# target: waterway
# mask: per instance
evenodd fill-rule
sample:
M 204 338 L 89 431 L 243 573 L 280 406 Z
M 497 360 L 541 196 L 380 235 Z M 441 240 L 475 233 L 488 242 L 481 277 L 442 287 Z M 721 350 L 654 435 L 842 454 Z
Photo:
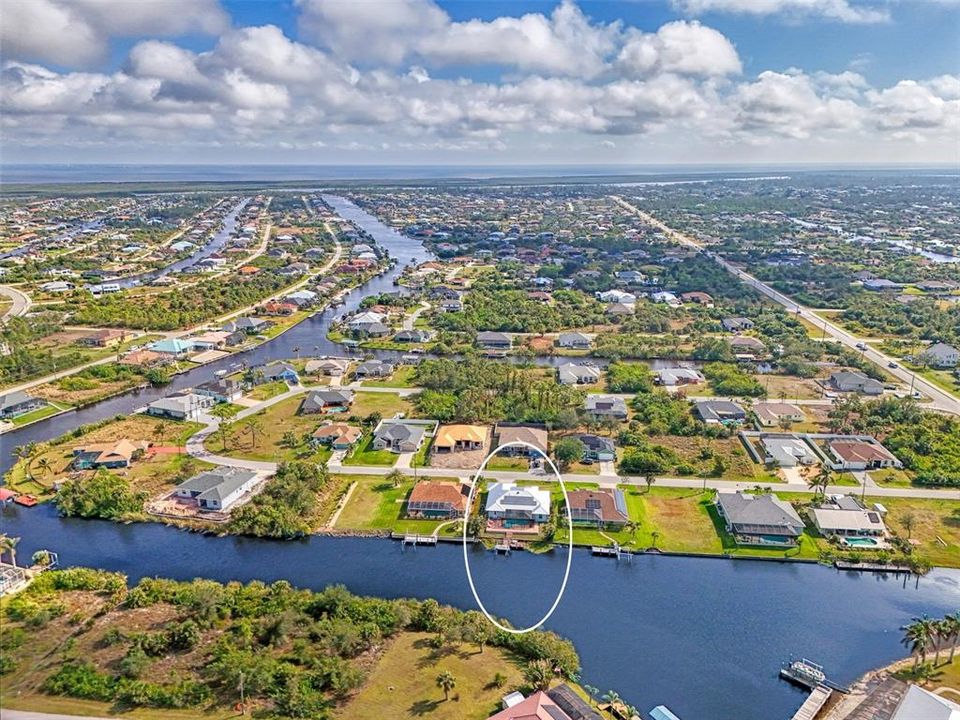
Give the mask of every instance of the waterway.
M 842 683 L 904 655 L 898 628 L 917 614 L 941 615 L 960 608 L 960 571 L 936 570 L 915 585 L 898 579 L 838 572 L 821 566 L 712 559 L 642 556 L 627 565 L 576 550 L 566 594 L 546 626 L 575 642 L 583 663 L 582 681 L 604 690 L 612 688 L 644 712 L 663 702 L 687 720 L 772 720 L 789 717 L 805 696 L 777 678 L 779 664 L 791 655 L 804 655 L 824 664 L 831 677 Z M 208 577 L 223 581 L 288 580 L 296 586 L 316 588 L 339 582 L 358 593 L 390 597 L 430 597 L 464 608 L 474 608 L 458 545 L 402 550 L 399 544 L 377 539 L 315 537 L 296 542 L 205 536 L 151 523 L 129 525 L 59 518 L 51 505 L 28 509 L 10 506 L 0 516 L 1 531 L 22 538 L 18 555 L 27 558 L 40 547 L 58 551 L 63 565 L 83 565 L 124 572 L 134 581 L 144 576 Z M 471 554 L 472 570 L 481 598 L 490 610 L 519 626 L 537 621 L 549 606 L 561 581 L 566 550 L 539 556 L 519 552 L 505 558 L 480 550 Z M 392 280 L 403 266 L 429 257 L 421 244 L 394 232 L 343 198 L 325 197 L 337 211 L 366 231 L 398 261 L 395 269 L 347 295 L 343 308 L 327 309 L 274 340 L 244 354 L 244 362 L 256 363 L 303 354 L 339 354 L 343 349 L 325 339 L 331 319 L 357 308 L 364 296 L 395 289 Z M 171 386 L 131 393 L 0 436 L 0 471 L 7 470 L 14 446 L 55 437 L 86 422 L 129 412 L 153 399 L 212 377 L 235 358 L 177 375 Z

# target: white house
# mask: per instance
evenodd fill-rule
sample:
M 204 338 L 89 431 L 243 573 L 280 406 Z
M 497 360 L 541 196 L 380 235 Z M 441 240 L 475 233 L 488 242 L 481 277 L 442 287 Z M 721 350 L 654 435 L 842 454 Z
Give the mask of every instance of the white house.
M 571 363 L 567 363 L 558 367 L 558 383 L 566 385 L 593 384 L 600 380 L 601 373 L 600 369 L 595 366 Z
M 180 499 L 194 502 L 202 510 L 225 512 L 229 510 L 242 496 L 253 488 L 258 478 L 257 473 L 240 468 L 219 467 L 193 476 L 176 487 L 175 496 Z
M 163 398 L 149 403 L 146 410 L 147 414 L 159 417 L 166 417 L 177 420 L 196 420 L 206 410 L 214 406 L 216 400 L 211 396 L 189 393 L 184 395 Z
M 485 512 L 488 518 L 494 520 L 516 520 L 540 523 L 548 521 L 550 517 L 550 491 L 533 486 L 519 486 L 513 483 L 493 483 L 488 490 Z

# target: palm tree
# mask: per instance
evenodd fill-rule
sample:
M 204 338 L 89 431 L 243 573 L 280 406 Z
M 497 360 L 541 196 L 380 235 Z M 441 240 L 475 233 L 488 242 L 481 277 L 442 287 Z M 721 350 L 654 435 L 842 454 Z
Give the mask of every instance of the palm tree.
M 808 485 L 814 489 L 814 500 L 819 496 L 825 497 L 827 488 L 832 480 L 832 472 L 827 466 L 821 466 L 820 471 L 814 476 L 807 479 Z
M 925 615 L 920 618 L 913 618 L 909 624 L 901 628 L 904 634 L 901 642 L 909 648 L 911 653 L 915 655 L 914 671 L 916 671 L 920 658 L 925 664 L 927 649 L 933 637 L 932 620 Z
M 954 613 L 946 615 L 943 622 L 946 623 L 949 630 L 950 650 L 949 663 L 953 662 L 958 642 L 960 639 L 960 610 Z
M 602 699 L 611 705 L 617 705 L 622 703 L 622 700 L 618 693 L 614 690 L 609 690 L 602 695 Z
M 41 472 L 41 476 L 45 476 L 50 469 L 50 462 L 48 458 L 44 456 L 40 458 L 37 462 L 37 466 Z
M 394 469 L 386 476 L 386 480 L 391 483 L 393 487 L 398 488 L 407 480 L 407 476 L 399 469 Z
M 629 519 L 624 525 L 624 530 L 630 532 L 635 542 L 638 531 L 641 526 L 640 522 L 633 519 Z
M 449 701 L 449 692 L 456 687 L 456 677 L 450 672 L 445 670 L 436 676 L 436 685 L 444 691 L 445 697 L 445 701 Z
M 16 567 L 16 545 L 20 542 L 20 537 L 13 537 L 5 535 L 0 535 L 0 559 L 2 559 L 3 554 L 9 552 L 12 566 Z
M 658 540 L 661 534 L 657 531 L 653 531 L 651 534 L 652 543 L 652 547 L 656 549 Z
M 953 629 L 948 615 L 948 617 L 932 622 L 933 637 L 935 646 L 935 655 L 934 666 L 939 665 L 939 656 L 942 644 L 951 640 Z
M 599 693 L 599 689 L 593 686 L 584 684 L 582 687 L 589 697 L 591 702 L 595 703 L 595 696 Z
M 550 683 L 553 678 L 553 673 L 548 661 L 541 659 L 530 662 L 524 670 L 524 678 L 535 690 L 545 690 L 549 688 Z
M 256 418 L 247 419 L 244 424 L 245 432 L 251 436 L 252 448 L 257 447 L 258 434 L 262 431 L 263 427 L 262 421 Z

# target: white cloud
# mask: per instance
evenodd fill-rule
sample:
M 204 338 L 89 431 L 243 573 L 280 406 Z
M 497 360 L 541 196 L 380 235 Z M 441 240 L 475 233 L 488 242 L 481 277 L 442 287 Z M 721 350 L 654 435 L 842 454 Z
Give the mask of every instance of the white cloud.
M 735 47 L 723 34 L 698 22 L 677 21 L 665 24 L 655 33 L 632 32 L 617 58 L 618 67 L 634 77 L 659 72 L 672 72 L 684 74 L 711 76 L 738 74 L 743 70 Z
M 228 27 L 229 19 L 216 0 L 138 0 L 119 5 L 113 0 L 1 0 L 2 20 L 0 24 L 0 44 L 6 57 L 47 62 L 70 66 L 88 66 L 104 58 L 107 52 L 110 37 L 170 37 L 188 33 L 215 34 Z
M 700 15 L 712 12 L 719 12 L 756 15 L 761 16 L 779 14 L 794 17 L 821 17 L 848 23 L 871 23 L 884 22 L 890 19 L 889 11 L 870 0 L 862 2 L 858 0 L 672 0 L 672 4 L 680 11 L 693 15 Z

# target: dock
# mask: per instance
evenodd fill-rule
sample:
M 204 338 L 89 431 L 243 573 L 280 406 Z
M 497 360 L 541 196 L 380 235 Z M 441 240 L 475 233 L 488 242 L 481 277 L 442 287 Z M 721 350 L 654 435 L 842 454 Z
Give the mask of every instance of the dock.
M 859 571 L 899 574 L 900 573 L 912 573 L 911 569 L 905 566 L 875 563 L 853 563 L 848 561 L 838 560 L 834 564 L 838 570 Z
M 404 535 L 401 539 L 402 546 L 410 545 L 411 546 L 424 545 L 433 546 L 437 545 L 438 540 L 436 536 L 430 535 L 425 536 L 417 534 L 418 535 Z
M 791 720 L 814 720 L 826 704 L 831 696 L 833 691 L 824 685 L 819 685 L 813 689 L 811 693 L 793 716 Z
M 619 560 L 623 559 L 629 562 L 632 561 L 633 553 L 621 549 L 619 545 L 615 545 L 613 546 L 595 546 L 591 547 L 591 554 L 598 556 L 613 557 Z

